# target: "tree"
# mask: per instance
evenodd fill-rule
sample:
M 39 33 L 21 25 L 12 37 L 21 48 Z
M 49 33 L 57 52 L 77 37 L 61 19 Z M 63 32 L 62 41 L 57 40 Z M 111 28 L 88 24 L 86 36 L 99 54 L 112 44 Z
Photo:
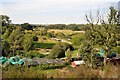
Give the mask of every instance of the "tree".
M 47 33 L 47 29 L 44 29 L 44 28 L 40 30 L 40 34 L 41 36 L 45 36 Z
M 4 26 L 8 26 L 9 25 L 11 21 L 10 18 L 6 15 L 0 15 L 2 19 L 1 23 L 2 21 L 2 24 L 3 28 Z
M 58 58 L 65 57 L 65 51 L 63 47 L 59 42 L 58 44 L 54 45 L 51 52 L 50 51 L 49 58 Z
M 52 49 L 52 50 L 49 55 L 49 58 L 60 58 L 65 57 L 65 51 L 69 48 L 71 50 L 73 50 L 73 48 L 70 44 L 64 43 L 60 43 L 62 42 L 55 44 Z
M 87 31 L 86 32 L 86 37 L 85 35 L 86 39 L 86 43 L 85 41 L 86 44 L 84 44 L 86 48 L 84 50 L 86 51 L 83 53 L 89 52 L 90 56 L 90 60 L 91 62 L 93 61 L 93 57 L 96 52 L 95 48 L 97 48 L 94 46 L 99 45 L 101 47 L 102 45 L 102 47 L 105 51 L 105 53 L 103 57 L 104 57 L 104 65 L 106 65 L 107 56 L 111 51 L 113 48 L 117 46 L 117 38 L 118 40 L 117 35 L 118 34 L 117 31 L 118 33 L 117 28 L 117 10 L 114 9 L 114 7 L 110 7 L 110 11 L 108 15 L 108 18 L 107 23 L 99 14 L 99 10 L 97 13 L 97 21 L 95 26 L 93 19 L 94 21 L 93 16 L 91 12 L 89 16 L 87 15 L 86 14 L 86 18 L 89 24 L 89 27 Z M 102 24 L 99 24 L 100 23 Z
M 56 37 L 62 39 L 66 38 L 65 34 L 60 32 L 58 33 L 54 36 L 58 36 Z
M 10 33 L 11 33 L 9 29 L 8 28 L 2 36 L 2 39 L 7 39 L 9 37 Z
M 38 41 L 38 37 L 37 36 L 33 36 L 33 41 Z
M 49 38 L 51 38 L 53 36 L 52 33 L 47 33 L 47 35 L 45 35 Z
M 29 51 L 31 48 L 32 47 L 33 35 L 29 34 L 24 34 L 23 39 L 22 45 L 24 50 L 27 51 Z
M 14 27 L 11 23 L 10 25 L 11 21 L 10 18 L 6 15 L 0 15 L 1 19 L 0 21 L 2 25 L 0 26 L 2 27 L 0 27 L 2 31 L 1 31 L 3 35 L 5 33 L 7 29 L 8 30 L 9 30 L 11 33 Z
M 13 50 L 13 54 L 15 54 L 16 50 L 17 49 L 22 46 L 21 45 L 21 44 L 23 40 L 22 38 L 23 34 L 22 36 L 22 31 L 21 27 L 16 27 L 16 29 L 14 29 L 9 37 L 8 41 L 10 42 L 11 47 Z
M 84 34 L 75 34 L 73 35 L 71 40 L 74 45 L 77 46 L 81 44 L 84 40 Z
M 22 28 L 26 30 L 33 30 L 33 26 L 28 23 L 24 23 L 20 25 L 22 26 Z
M 10 44 L 6 41 L 2 41 L 2 54 L 3 56 L 7 56 L 10 48 Z

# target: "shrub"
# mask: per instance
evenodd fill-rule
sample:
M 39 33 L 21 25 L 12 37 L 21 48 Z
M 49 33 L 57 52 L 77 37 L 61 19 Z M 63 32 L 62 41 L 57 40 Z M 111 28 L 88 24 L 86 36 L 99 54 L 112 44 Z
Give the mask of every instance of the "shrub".
M 52 34 L 51 33 L 47 33 L 46 37 L 47 36 L 49 38 L 53 37 L 52 36 Z
M 62 68 L 66 66 L 66 64 L 41 64 L 43 65 L 39 65 L 39 69 L 41 70 L 54 69 Z
M 22 78 L 20 79 L 25 78 L 47 78 L 47 75 L 42 72 L 37 68 L 39 67 L 32 67 L 28 68 L 27 66 L 17 66 L 13 65 L 15 66 L 11 66 L 3 68 L 2 74 L 3 72 L 2 78 L 12 78 L 14 80 L 13 78 Z
M 96 69 L 96 71 L 91 68 L 88 68 L 86 65 L 82 66 L 83 65 L 80 66 L 70 70 L 70 72 L 67 76 L 67 78 L 83 78 L 83 79 L 92 78 L 94 80 L 94 79 L 97 80 L 99 77 L 99 73 Z M 72 71 L 71 72 L 71 70 L 72 70 Z M 90 79 L 88 79 L 88 80 L 89 80 Z
M 58 37 L 56 38 L 61 38 L 62 39 L 66 38 L 65 34 L 60 32 L 55 35 L 56 36 Z
M 33 45 L 32 49 L 39 48 L 48 49 L 52 49 L 55 44 L 56 43 L 41 43 L 33 42 L 33 44 L 31 45 Z
M 72 40 L 71 38 L 72 43 L 76 46 L 79 46 L 84 40 L 84 34 L 75 34 L 73 35 L 72 36 Z
M 72 55 L 71 51 L 69 50 L 71 49 L 67 49 L 67 51 L 65 53 L 66 57 L 70 60 Z
M 38 37 L 37 36 L 33 36 L 33 41 L 38 41 Z
M 27 57 L 33 58 L 35 57 L 42 58 L 46 56 L 44 55 L 39 53 L 39 52 L 32 50 L 31 50 L 27 53 Z
M 8 52 L 10 47 L 10 44 L 6 41 L 2 41 L 2 55 L 4 56 L 8 56 Z
M 69 47 L 71 51 L 72 49 L 73 51 L 73 47 L 69 44 L 65 43 L 58 43 L 54 46 L 53 46 L 52 50 L 49 55 L 48 57 L 51 58 L 60 58 L 65 57 L 65 52 Z

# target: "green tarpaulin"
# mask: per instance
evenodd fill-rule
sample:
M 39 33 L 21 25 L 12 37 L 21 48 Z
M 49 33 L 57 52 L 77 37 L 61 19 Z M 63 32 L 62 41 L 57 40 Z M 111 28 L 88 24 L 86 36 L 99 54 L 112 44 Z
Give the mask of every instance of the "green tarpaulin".
M 2 57 L 4 56 L 0 57 L 0 63 L 3 63 L 7 60 L 6 57 Z
M 4 62 L 14 64 L 20 64 L 20 65 L 24 63 L 24 61 L 23 60 L 18 57 L 20 56 L 9 57 L 11 58 L 7 60 L 7 58 L 2 56 L 1 58 L 0 56 L 0 63 L 2 63 L 3 65 Z

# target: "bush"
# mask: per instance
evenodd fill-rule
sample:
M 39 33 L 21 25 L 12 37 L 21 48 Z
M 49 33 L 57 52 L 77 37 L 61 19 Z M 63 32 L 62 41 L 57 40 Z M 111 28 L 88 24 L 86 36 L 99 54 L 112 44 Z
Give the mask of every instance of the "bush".
M 41 70 L 54 69 L 62 68 L 66 66 L 66 64 L 42 64 L 44 65 L 39 65 L 39 69 Z
M 55 37 L 62 39 L 66 38 L 65 34 L 60 32 L 54 35 L 57 36 Z
M 42 58 L 46 56 L 44 55 L 39 53 L 39 52 L 32 50 L 31 50 L 27 53 L 27 57 L 33 58 L 35 57 Z
M 52 34 L 51 33 L 47 33 L 46 37 L 47 36 L 49 38 L 53 37 L 52 36 Z
M 11 78 L 13 79 L 11 80 L 15 80 L 12 78 L 21 78 L 21 79 L 24 78 L 47 78 L 47 75 L 42 72 L 37 68 L 39 67 L 32 67 L 28 68 L 27 66 L 17 66 L 13 65 L 15 66 L 11 66 L 3 68 L 2 74 L 3 72 L 2 78 Z M 43 80 L 44 80 L 45 79 L 43 79 Z
M 72 37 L 71 42 L 72 40 L 72 42 L 75 46 L 79 46 L 85 39 L 84 38 L 84 34 L 76 34 L 72 35 Z
M 98 80 L 100 78 L 99 71 L 97 70 L 93 70 L 92 68 L 88 68 L 86 65 L 82 65 L 80 66 L 79 66 L 73 69 L 70 69 L 70 73 L 68 73 L 66 77 L 69 78 L 82 78 L 84 80 L 84 79 L 87 80 L 85 79 L 89 78 L 94 80 Z M 88 79 L 88 80 L 89 80 L 90 79 Z
M 54 46 L 53 46 L 52 50 L 49 55 L 48 57 L 51 58 L 60 58 L 65 57 L 65 52 L 69 47 L 71 51 L 72 49 L 73 51 L 73 47 L 69 44 L 65 43 L 58 43 Z
M 33 45 L 32 49 L 39 48 L 48 49 L 52 49 L 55 44 L 56 43 L 41 43 L 33 42 L 33 44 L 31 45 Z
M 38 37 L 37 36 L 33 36 L 33 41 L 38 41 Z

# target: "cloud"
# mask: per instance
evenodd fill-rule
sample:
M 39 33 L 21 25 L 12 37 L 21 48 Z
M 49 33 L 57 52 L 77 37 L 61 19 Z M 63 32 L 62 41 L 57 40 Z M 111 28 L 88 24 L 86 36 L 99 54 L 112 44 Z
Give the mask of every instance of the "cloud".
M 120 0 L 1 0 L 0 2 L 118 2 Z
M 2 0 L 2 10 L 3 14 L 5 14 L 11 17 L 12 21 L 15 23 L 22 23 L 26 22 L 35 23 L 79 23 L 79 20 L 81 23 L 85 22 L 84 15 L 89 12 L 91 11 L 94 12 L 98 9 L 102 9 L 100 10 L 106 11 L 108 7 L 110 4 L 110 2 L 106 2 L 109 0 L 101 0 L 102 1 L 94 0 L 89 1 L 87 0 L 56 0 L 28 0 Z M 113 0 L 110 0 L 111 1 Z

